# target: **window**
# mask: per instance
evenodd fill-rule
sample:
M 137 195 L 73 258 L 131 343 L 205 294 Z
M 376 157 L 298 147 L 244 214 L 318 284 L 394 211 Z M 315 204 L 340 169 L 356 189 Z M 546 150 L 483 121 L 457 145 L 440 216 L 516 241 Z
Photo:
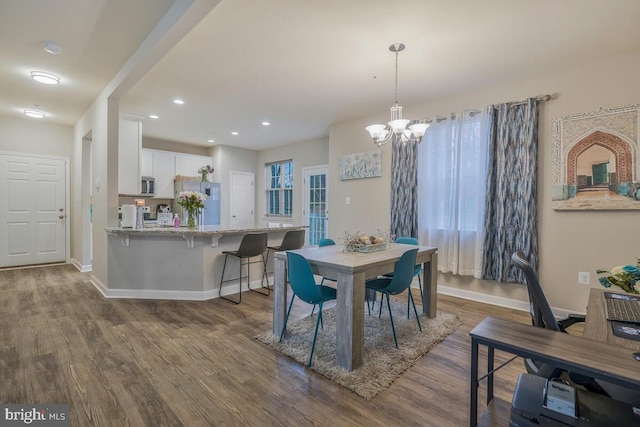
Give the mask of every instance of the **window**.
M 266 211 L 267 215 L 280 216 L 292 216 L 293 200 L 293 160 L 281 161 L 283 162 L 271 163 L 266 165 Z
M 482 262 L 482 237 L 486 189 L 489 117 L 485 114 L 473 114 L 466 112 L 432 123 L 419 147 L 419 215 L 420 241 L 428 245 L 438 247 L 438 269 L 444 272 L 480 277 Z

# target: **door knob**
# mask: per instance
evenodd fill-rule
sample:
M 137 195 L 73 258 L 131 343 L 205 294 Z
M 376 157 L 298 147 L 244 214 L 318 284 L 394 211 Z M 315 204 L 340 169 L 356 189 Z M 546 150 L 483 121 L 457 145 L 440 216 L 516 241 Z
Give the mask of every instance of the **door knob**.
M 64 215 L 59 215 L 59 219 L 64 219 Z
M 59 212 L 63 212 L 64 209 L 63 208 L 59 208 Z

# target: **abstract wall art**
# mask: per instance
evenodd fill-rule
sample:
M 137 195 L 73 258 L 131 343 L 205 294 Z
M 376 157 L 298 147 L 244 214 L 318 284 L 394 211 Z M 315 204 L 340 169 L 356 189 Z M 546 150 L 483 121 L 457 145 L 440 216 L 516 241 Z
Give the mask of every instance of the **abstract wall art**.
M 346 180 L 368 178 L 382 176 L 381 154 L 380 150 L 371 151 L 351 154 L 350 155 L 340 156 L 339 160 L 340 180 Z

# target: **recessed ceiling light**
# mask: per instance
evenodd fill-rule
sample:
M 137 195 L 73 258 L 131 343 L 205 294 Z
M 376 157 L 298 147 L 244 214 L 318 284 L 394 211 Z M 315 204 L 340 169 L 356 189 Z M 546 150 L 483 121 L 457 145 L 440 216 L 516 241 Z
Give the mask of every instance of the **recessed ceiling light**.
M 149 115 L 148 117 L 152 119 L 157 119 L 160 117 L 156 115 L 151 114 L 153 115 Z
M 231 132 L 232 135 L 237 136 L 239 133 L 236 131 Z
M 24 110 L 24 114 L 29 117 L 36 118 L 43 118 L 45 117 L 45 113 L 41 111 L 33 110 Z
M 180 99 L 174 99 L 173 103 L 174 102 L 176 104 L 180 105 L 184 104 L 184 101 Z
M 265 126 L 269 126 L 270 124 L 270 122 L 266 121 L 262 122 L 262 125 Z
M 32 79 L 33 79 L 41 83 L 51 85 L 59 84 L 60 80 L 58 76 L 48 73 L 39 71 L 32 71 L 31 74 Z
M 213 139 L 208 139 L 209 144 L 210 143 L 214 143 L 216 141 Z
M 56 55 L 61 53 L 62 51 L 62 46 L 54 42 L 48 41 L 46 41 L 42 43 L 42 45 L 43 49 L 48 53 Z

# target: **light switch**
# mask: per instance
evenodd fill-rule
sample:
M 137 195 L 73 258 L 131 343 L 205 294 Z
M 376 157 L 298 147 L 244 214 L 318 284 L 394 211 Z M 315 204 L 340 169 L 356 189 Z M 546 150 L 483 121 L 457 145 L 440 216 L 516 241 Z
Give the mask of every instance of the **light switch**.
M 350 198 L 348 195 L 345 199 L 345 203 L 346 205 L 350 205 Z

